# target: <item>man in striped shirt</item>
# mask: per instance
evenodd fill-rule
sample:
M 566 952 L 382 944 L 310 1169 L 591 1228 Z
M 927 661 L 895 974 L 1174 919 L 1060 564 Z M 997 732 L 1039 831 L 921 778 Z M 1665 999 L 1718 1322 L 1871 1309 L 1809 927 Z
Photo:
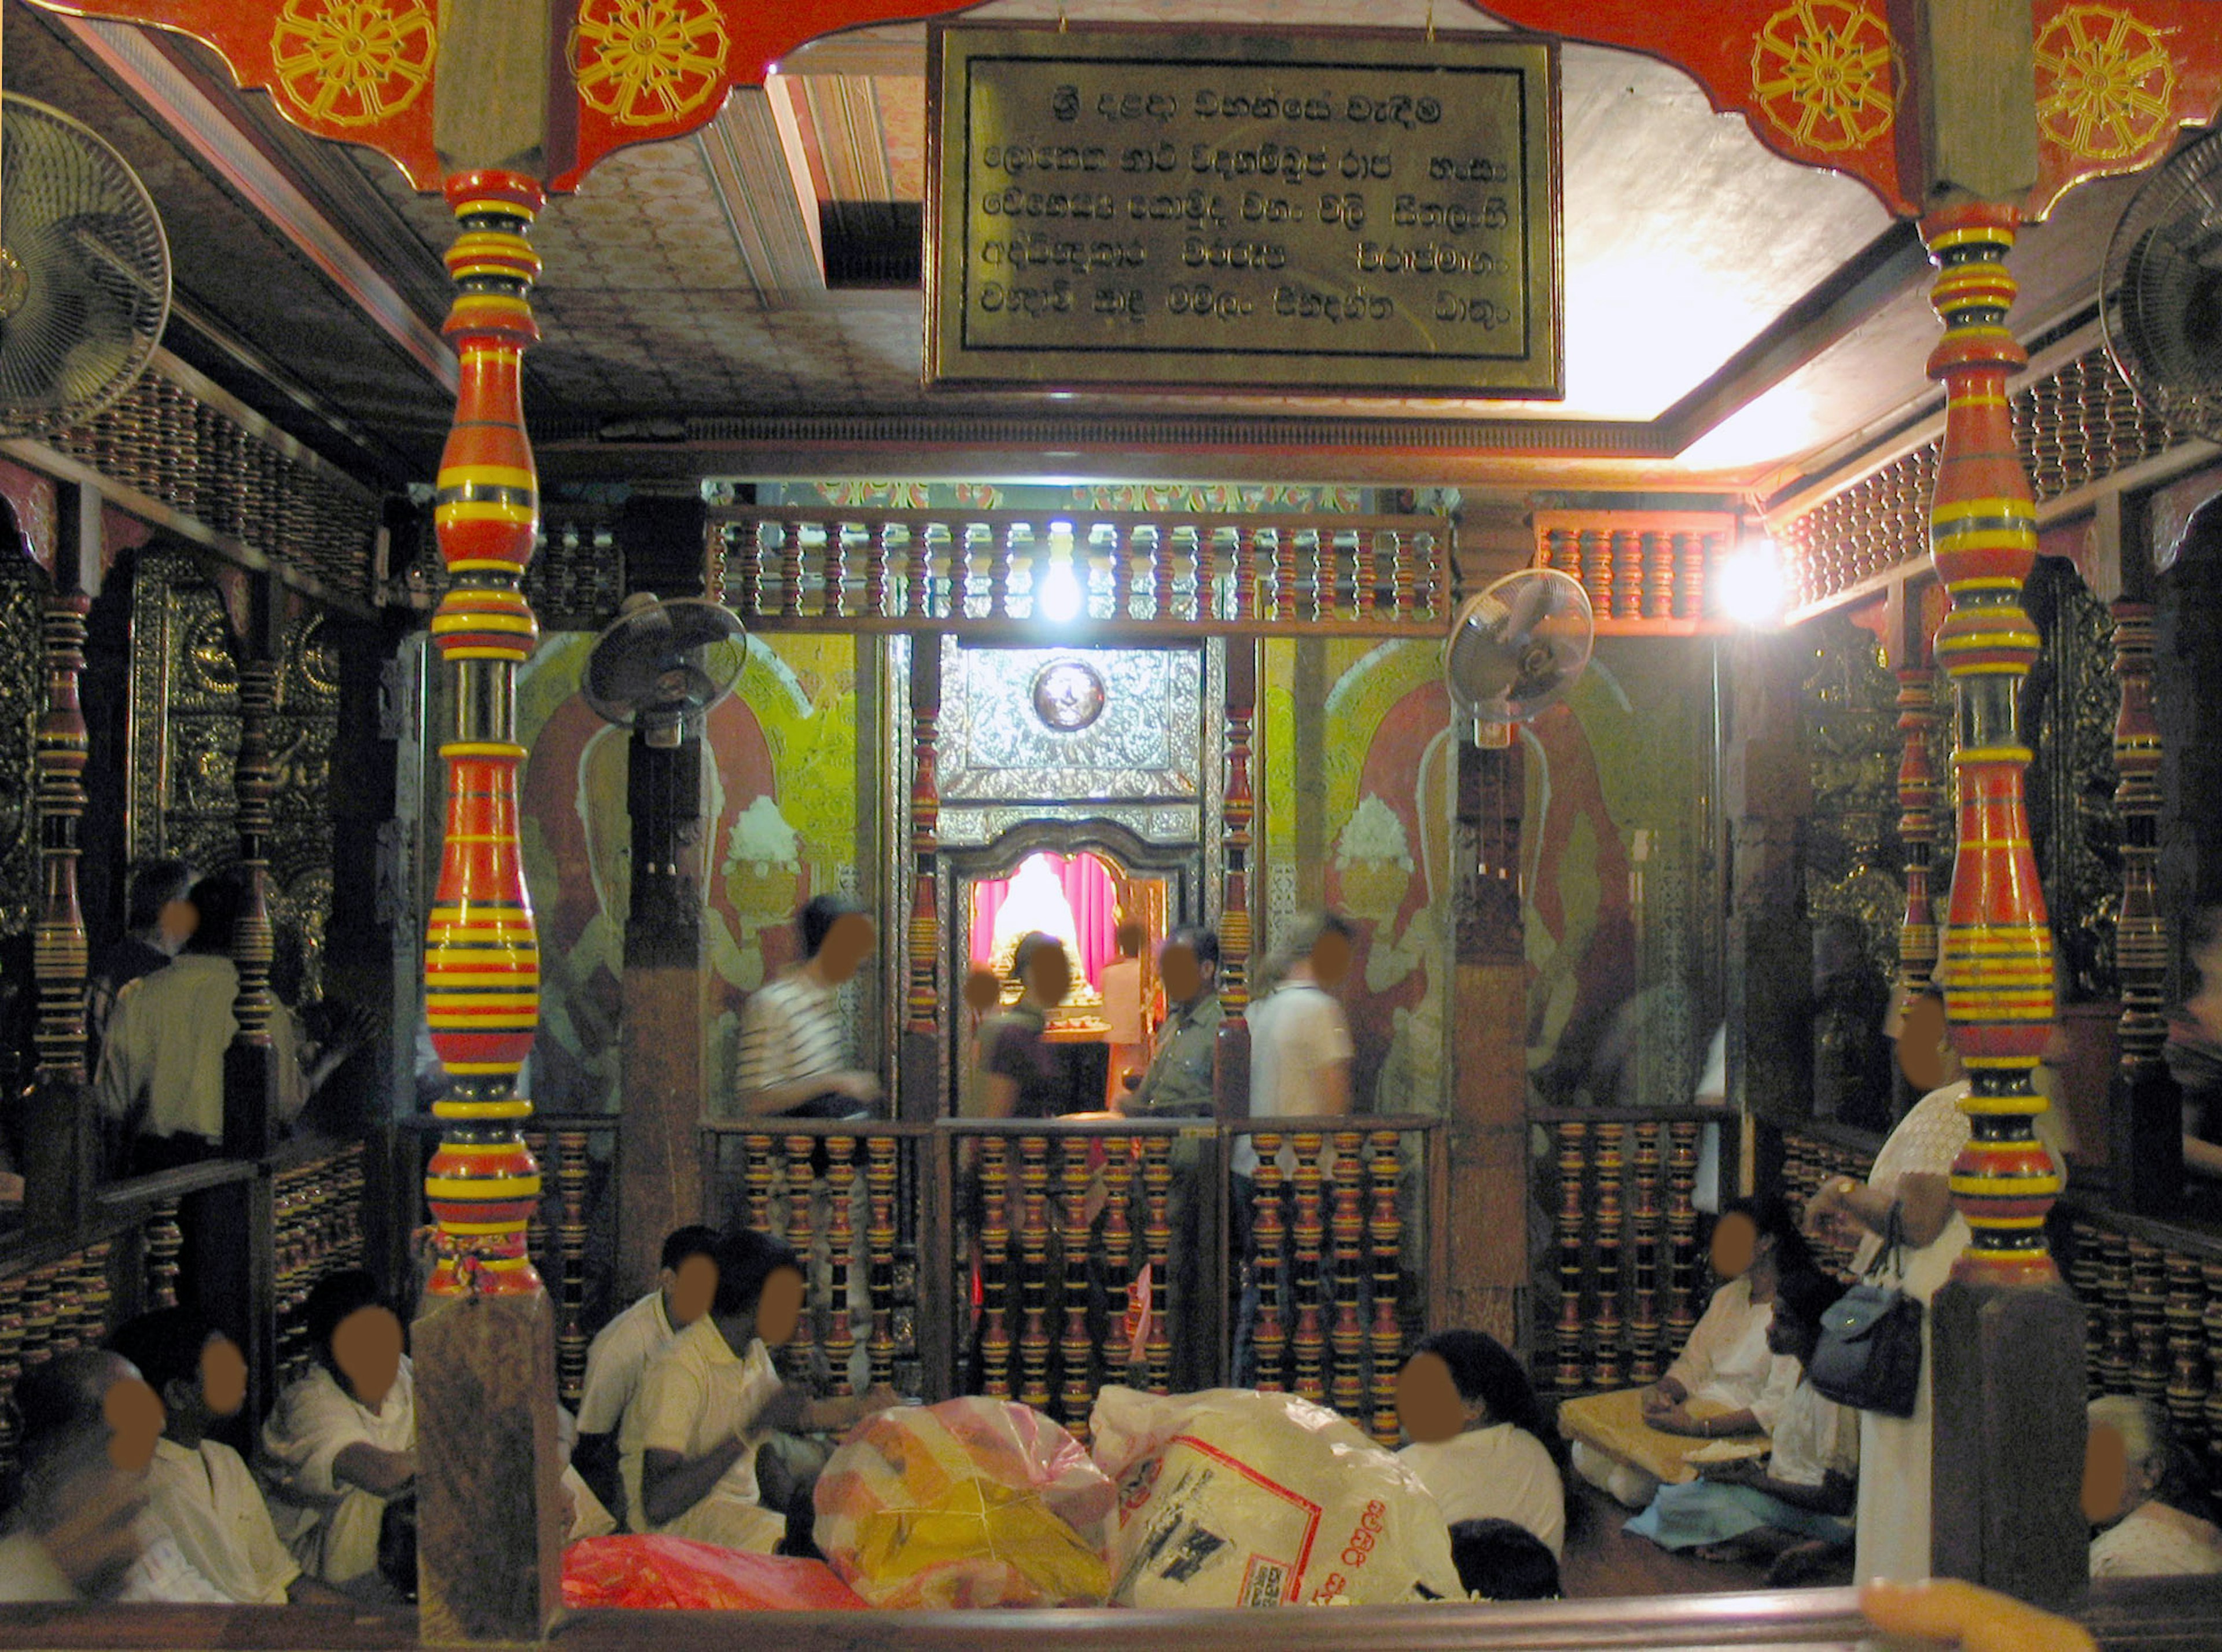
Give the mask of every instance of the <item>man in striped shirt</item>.
M 844 1118 L 868 1115 L 882 1099 L 876 1077 L 851 1065 L 837 994 L 871 952 L 876 939 L 872 923 L 856 906 L 837 896 L 820 895 L 806 904 L 796 920 L 805 961 L 752 995 L 744 1009 L 733 1110 L 738 1117 Z

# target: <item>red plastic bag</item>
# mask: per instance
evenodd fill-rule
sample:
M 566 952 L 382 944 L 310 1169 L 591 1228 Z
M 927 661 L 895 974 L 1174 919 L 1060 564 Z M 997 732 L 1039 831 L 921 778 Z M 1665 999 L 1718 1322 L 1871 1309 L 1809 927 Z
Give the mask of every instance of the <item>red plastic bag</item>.
M 563 1604 L 569 1608 L 800 1611 L 864 1610 L 866 1604 L 820 1561 L 742 1553 L 694 1541 L 663 1536 L 609 1536 L 574 1542 L 565 1549 L 562 1581 Z

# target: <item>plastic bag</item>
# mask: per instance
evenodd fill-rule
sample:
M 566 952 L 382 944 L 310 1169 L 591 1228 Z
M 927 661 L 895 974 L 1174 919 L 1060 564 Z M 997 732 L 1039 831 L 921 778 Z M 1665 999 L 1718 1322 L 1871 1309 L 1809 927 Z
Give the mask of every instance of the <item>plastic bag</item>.
M 872 1606 L 926 1609 L 1102 1605 L 1109 1585 L 1103 1548 L 1115 1493 L 1078 1442 L 1053 1421 L 1023 1406 L 987 1398 L 965 1398 L 927 1408 L 898 1408 L 866 1419 L 834 1453 L 815 1487 L 815 1541 L 838 1575 Z
M 1119 1486 L 1119 1520 L 1111 1550 L 1113 1605 L 1177 1609 L 1306 1604 L 1388 1604 L 1463 1598 L 1442 1514 L 1417 1477 L 1390 1454 L 1333 1412 L 1290 1395 L 1222 1390 L 1165 1398 L 1113 1386 L 1101 1393 L 1092 1417 L 1095 1460 Z
M 743 1553 L 699 1542 L 660 1535 L 599 1536 L 571 1543 L 564 1552 L 562 1588 L 564 1605 L 572 1609 L 609 1608 L 704 1610 L 853 1611 L 866 1605 L 820 1561 Z

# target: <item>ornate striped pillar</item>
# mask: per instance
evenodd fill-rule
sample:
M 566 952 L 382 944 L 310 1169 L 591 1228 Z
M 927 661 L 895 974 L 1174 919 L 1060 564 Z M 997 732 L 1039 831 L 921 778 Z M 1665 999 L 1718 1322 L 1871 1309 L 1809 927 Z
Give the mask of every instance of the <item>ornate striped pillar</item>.
M 2017 288 L 2005 267 L 2018 215 L 2014 207 L 1980 202 L 1935 211 L 1921 226 L 1937 272 L 1931 298 L 1946 330 L 1927 367 L 1946 386 L 1947 412 L 1930 519 L 1932 560 L 1950 602 L 1933 644 L 1956 696 L 1958 833 L 1941 963 L 1953 1043 L 1968 1072 L 1971 1139 L 1951 1171 L 1951 1188 L 1972 1239 L 1931 1307 L 1936 1449 L 1931 1479 L 1931 1566 L 1938 1575 L 1968 1579 L 2045 1605 L 2080 1599 L 2087 1586 L 2089 1528 L 2081 1511 L 2085 1337 L 2081 1312 L 2049 1255 L 2043 1224 L 2060 1190 L 2059 1177 L 2034 1128 L 2047 1103 L 2031 1083 L 2054 1018 L 2052 948 L 2024 799 L 2029 751 L 2018 728 L 2018 695 L 2041 643 L 2021 601 L 2036 547 L 2035 504 L 2013 443 L 2005 383 L 2026 359 L 2005 323 Z
M 525 1250 L 525 1228 L 541 1195 L 540 1171 L 519 1132 L 533 1109 L 517 1085 L 538 1022 L 537 939 L 518 846 L 518 772 L 526 751 L 516 742 L 515 674 L 537 644 L 537 625 L 520 587 L 538 529 L 537 479 L 520 404 L 521 353 L 539 338 L 528 294 L 541 266 L 528 235 L 545 195 L 537 182 L 518 174 L 491 171 L 457 174 L 446 189 L 460 231 L 445 260 L 458 289 L 444 327 L 461 364 L 457 409 L 438 474 L 434 525 L 452 583 L 432 619 L 432 638 L 447 669 L 455 720 L 440 751 L 446 769 L 448 804 L 438 881 L 426 940 L 426 1002 L 433 1046 L 453 1082 L 432 1110 L 446 1127 L 424 1182 L 441 1253 L 429 1290 L 435 1296 L 539 1293 L 542 1285 Z
M 90 599 L 78 591 L 60 591 L 47 597 L 41 619 L 47 686 L 46 703 L 35 731 L 35 795 L 41 892 L 34 934 L 34 970 L 40 1008 L 34 1038 L 40 1080 L 80 1086 L 86 1081 L 85 996 L 89 944 L 78 895 L 78 826 L 88 801 L 82 780 L 89 756 L 89 738 L 79 700 Z
M 1931 299 L 1946 328 L 1927 370 L 1946 385 L 1947 415 L 1930 529 L 1934 564 L 1950 600 L 1934 647 L 1955 688 L 1957 707 L 1958 843 L 1942 950 L 1951 1036 L 1973 1082 L 1967 1108 L 1975 1134 L 1953 1171 L 1953 1190 L 1974 1236 L 1955 1276 L 1971 1282 L 2039 1284 L 2058 1279 L 2042 1228 L 2061 1185 L 2033 1126 L 2047 1104 L 2031 1084 L 2054 1014 L 2050 936 L 2029 831 L 2024 780 L 2031 756 L 2018 726 L 2018 694 L 2041 645 L 2021 599 L 2036 550 L 2035 502 L 2013 445 L 2005 379 L 2028 360 L 2005 322 L 2018 288 L 2005 265 L 2018 216 L 2014 208 L 1980 203 L 1942 211 L 1924 221 L 1924 236 L 1938 269 Z
M 913 766 L 909 806 L 913 888 L 907 935 L 907 973 L 902 1061 L 899 1075 L 898 1114 L 908 1119 L 932 1119 L 940 1114 L 944 1076 L 941 1056 L 942 1004 L 937 980 L 943 933 L 938 894 L 938 799 L 937 769 L 938 730 L 941 705 L 941 641 L 939 632 L 924 631 L 913 635 L 908 673 Z
M 1221 956 L 1217 981 L 1222 1006 L 1230 1014 L 1240 1013 L 1248 1002 L 1247 981 L 1252 939 L 1251 859 L 1255 801 L 1251 774 L 1258 645 L 1253 638 L 1231 637 L 1226 643 L 1226 766 L 1223 802 L 1224 876 L 1220 933 Z
M 1933 977 L 1937 959 L 1938 938 L 1930 884 L 1938 788 L 1928 751 L 1929 732 L 1935 720 L 1931 669 L 1925 658 L 1899 672 L 1898 727 L 1903 740 L 1903 754 L 1898 776 L 1898 795 L 1901 810 L 1899 830 L 1905 850 L 1905 905 L 1899 932 L 1899 989 L 1910 993 L 1926 986 Z

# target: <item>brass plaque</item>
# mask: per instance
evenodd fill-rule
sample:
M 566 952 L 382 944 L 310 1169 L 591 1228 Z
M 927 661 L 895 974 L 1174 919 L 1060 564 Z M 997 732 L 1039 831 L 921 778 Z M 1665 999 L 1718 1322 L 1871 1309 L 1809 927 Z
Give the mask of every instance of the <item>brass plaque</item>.
M 1547 399 L 1563 395 L 1557 55 L 1554 41 L 1502 33 L 1423 35 L 1413 31 L 1242 32 L 1113 26 L 949 26 L 934 27 L 929 53 L 926 378 L 929 386 L 1205 389 Z

